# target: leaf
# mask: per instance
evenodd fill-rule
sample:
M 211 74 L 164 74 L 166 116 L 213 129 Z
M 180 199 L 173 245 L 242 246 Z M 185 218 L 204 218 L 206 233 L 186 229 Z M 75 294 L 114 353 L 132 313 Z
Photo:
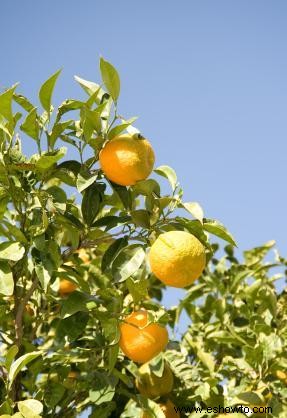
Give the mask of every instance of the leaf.
M 12 105 L 12 100 L 15 88 L 16 88 L 17 84 L 0 94 L 0 114 L 6 118 L 9 122 L 13 120 Z
M 174 190 L 177 184 L 177 176 L 175 171 L 170 167 L 166 165 L 162 165 L 154 170 L 154 172 L 166 178 L 167 178 L 171 185 L 172 189 L 173 190 Z
M 38 140 L 39 138 L 39 123 L 37 117 L 37 112 L 36 108 L 33 108 L 27 116 L 24 122 L 20 127 L 20 129 L 33 139 Z
M 216 220 L 208 219 L 204 219 L 203 222 L 203 229 L 211 233 L 228 242 L 233 246 L 237 246 L 235 241 L 233 237 L 223 224 L 222 224 Z
M 58 77 L 61 71 L 61 70 L 56 71 L 51 77 L 44 82 L 40 89 L 39 94 L 39 98 L 42 105 L 44 109 L 45 110 L 46 110 L 49 116 L 49 113 L 50 115 L 52 94 Z
M 28 400 L 20 401 L 18 403 L 18 408 L 22 415 L 26 418 L 38 418 L 43 411 L 43 406 L 41 402 L 35 399 L 26 399 Z
M 61 317 L 64 318 L 68 316 L 72 315 L 80 311 L 87 311 L 86 302 L 87 304 L 88 299 L 86 295 L 77 291 L 75 291 L 68 296 L 68 298 L 64 300 L 61 310 Z
M 102 258 L 101 269 L 104 273 L 106 271 L 108 267 L 110 267 L 114 260 L 122 249 L 126 246 L 128 242 L 127 237 L 123 237 L 116 240 L 110 245 L 104 254 Z
M 80 193 L 82 192 L 95 182 L 98 176 L 98 174 L 93 175 L 87 178 L 85 177 L 80 173 L 79 173 L 77 177 L 77 188 Z
M 99 84 L 83 79 L 77 76 L 74 76 L 74 78 L 81 86 L 85 91 L 85 92 L 91 96 L 98 92 L 97 97 L 95 101 L 99 104 L 101 102 L 102 98 L 106 93 L 105 92 L 99 85 Z
M 11 386 L 16 377 L 21 370 L 29 363 L 42 354 L 39 352 L 34 351 L 36 352 L 31 352 L 23 355 L 13 362 L 9 371 L 8 378 L 9 382 L 9 386 L 11 389 Z
M 131 118 L 128 122 L 127 120 L 126 123 L 122 123 L 122 124 L 116 126 L 109 131 L 108 135 L 108 139 L 111 139 L 115 137 L 121 133 L 129 127 L 137 118 L 138 117 L 133 117 L 135 118 Z
M 14 282 L 12 272 L 7 262 L 0 261 L 0 294 L 2 294 L 6 296 L 10 296 L 13 295 L 14 289 Z
M 248 405 L 262 405 L 264 404 L 264 400 L 260 398 L 260 396 L 255 392 L 251 392 L 251 391 L 249 392 L 245 392 L 238 395 L 237 396 L 238 399 L 242 402 L 247 404 Z
M 52 382 L 46 389 L 45 394 L 45 403 L 49 406 L 53 408 L 58 405 L 60 401 L 63 397 L 65 392 L 65 387 L 61 384 L 56 382 Z
M 135 273 L 139 269 L 143 262 L 145 258 L 145 252 L 143 248 L 137 244 L 133 244 L 128 247 L 124 248 L 119 254 L 114 261 L 112 266 L 112 270 L 115 280 L 120 282 L 124 281 Z
M 133 187 L 132 185 L 132 189 L 135 194 L 141 194 L 147 196 L 148 196 L 154 193 L 155 194 L 158 196 L 160 196 L 160 186 L 157 181 L 156 181 L 153 179 L 148 179 L 146 180 L 138 181 Z
M 36 168 L 40 170 L 46 170 L 50 168 L 65 155 L 67 151 L 67 147 L 61 147 L 60 149 L 42 154 L 36 163 Z
M 19 95 L 15 93 L 14 92 L 13 97 L 14 101 L 22 107 L 28 112 L 30 112 L 34 107 L 27 98 L 22 95 Z
M 0 259 L 4 259 L 14 261 L 19 261 L 23 256 L 25 252 L 25 248 L 18 242 L 2 242 L 0 245 Z
M 19 350 L 17 346 L 16 345 L 12 345 L 7 352 L 5 362 L 5 366 L 8 372 L 10 369 L 10 367 L 13 361 Z
M 68 120 L 68 121 L 56 123 L 53 127 L 53 128 L 48 138 L 50 146 L 53 148 L 55 144 L 56 141 L 65 130 L 70 126 L 73 121 L 72 120 Z
M 117 70 L 113 67 L 114 66 L 107 61 L 105 61 L 101 56 L 100 63 L 100 69 L 102 78 L 105 85 L 108 91 L 112 97 L 115 102 L 116 102 L 119 96 L 120 90 L 120 79 Z
M 89 398 L 92 404 L 99 405 L 106 402 L 110 402 L 113 398 L 115 393 L 115 387 L 118 380 L 113 376 L 109 376 L 105 373 L 101 373 L 96 370 L 95 377 L 93 383 L 93 387 L 89 393 Z
M 198 220 L 202 223 L 203 221 L 203 217 L 204 215 L 203 210 L 199 204 L 200 203 L 194 202 L 185 202 L 187 203 L 183 203 L 182 205 L 194 218 Z
M 61 340 L 66 338 L 67 337 L 72 341 L 73 341 L 84 332 L 85 329 L 88 322 L 89 316 L 86 312 L 78 312 L 64 319 L 60 320 L 56 332 L 57 338 Z
M 92 185 L 85 189 L 82 201 L 81 208 L 83 218 L 85 222 L 88 226 L 92 225 L 99 211 L 102 200 L 102 197 L 97 186 L 98 185 Z
M 136 226 L 137 226 L 149 229 L 148 228 L 150 227 L 150 216 L 149 212 L 143 209 L 138 209 L 140 210 L 131 211 L 131 214 L 132 220 Z

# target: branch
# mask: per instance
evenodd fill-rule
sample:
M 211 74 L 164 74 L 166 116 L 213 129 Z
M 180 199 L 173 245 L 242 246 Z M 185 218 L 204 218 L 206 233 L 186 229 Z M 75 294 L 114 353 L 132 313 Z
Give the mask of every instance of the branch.
M 22 343 L 23 333 L 23 324 L 22 326 L 23 320 L 23 315 L 25 307 L 32 295 L 37 286 L 38 282 L 38 277 L 35 277 L 33 281 L 31 286 L 24 297 L 20 301 L 18 308 L 16 312 L 15 323 L 15 329 L 16 339 L 15 343 L 18 347 L 19 348 L 20 347 Z

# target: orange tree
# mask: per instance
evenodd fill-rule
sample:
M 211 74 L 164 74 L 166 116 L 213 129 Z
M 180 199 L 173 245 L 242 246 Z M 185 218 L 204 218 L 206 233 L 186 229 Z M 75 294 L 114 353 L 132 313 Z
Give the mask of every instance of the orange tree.
M 245 252 L 240 262 L 233 253 L 234 239 L 220 222 L 205 218 L 198 202 L 185 202 L 174 170 L 168 166 L 154 167 L 155 156 L 151 143 L 132 126 L 136 118 L 126 119 L 118 113 L 120 81 L 117 71 L 108 61 L 100 59 L 101 85 L 76 77 L 77 81 L 87 94 L 85 100 L 67 99 L 55 110 L 51 104 L 53 90 L 60 72 L 51 76 L 39 89 L 41 112 L 13 86 L 0 94 L 0 339 L 0 414 L 4 417 L 33 418 L 42 417 L 75 417 L 85 409 L 91 418 L 130 417 L 207 416 L 206 408 L 231 405 L 272 406 L 272 416 L 266 412 L 264 416 L 286 417 L 287 379 L 287 336 L 286 293 L 275 285 L 287 262 L 277 254 L 271 263 L 263 260 L 273 243 Z M 186 295 L 176 306 L 166 310 L 161 304 L 162 295 L 168 286 L 186 288 Z M 175 331 L 184 310 L 191 323 L 181 337 Z M 37 153 L 27 157 L 21 150 L 22 137 L 36 146 Z M 216 255 L 218 245 L 209 240 L 212 235 L 228 242 L 219 259 Z M 170 183 L 170 194 L 161 193 L 160 176 Z M 202 412 L 175 411 L 174 407 L 187 408 L 193 406 L 203 408 Z M 209 416 L 216 416 L 223 411 L 212 410 Z M 276 276 L 269 272 L 277 266 Z M 67 149 L 73 156 L 74 160 L 67 156 Z M 240 413 L 231 416 L 246 416 Z

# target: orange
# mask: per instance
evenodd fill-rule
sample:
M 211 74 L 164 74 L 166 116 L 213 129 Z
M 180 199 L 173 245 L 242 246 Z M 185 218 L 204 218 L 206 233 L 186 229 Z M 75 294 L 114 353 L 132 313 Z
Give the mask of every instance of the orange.
M 188 232 L 182 231 L 169 231 L 160 235 L 153 244 L 150 249 L 149 258 L 151 269 L 155 276 L 165 284 L 172 287 L 183 288 L 193 283 L 201 274 L 205 267 L 206 261 L 205 252 L 205 248 L 197 238 Z
M 137 388 L 141 395 L 152 399 L 161 396 L 169 394 L 172 390 L 174 380 L 172 372 L 168 364 L 165 362 L 163 373 L 161 377 L 157 376 L 153 373 L 151 371 L 148 363 L 144 363 L 139 370 L 139 375 L 135 382 Z
M 165 403 L 160 403 L 159 405 L 163 412 L 166 418 L 180 418 L 180 413 L 175 411 L 174 407 L 176 406 L 169 400 Z M 142 418 L 151 418 L 151 416 L 149 413 L 145 412 L 143 412 Z
M 108 142 L 106 144 L 99 154 L 99 159 L 101 168 L 107 178 L 115 183 L 125 186 L 133 185 L 138 181 L 146 179 L 150 174 L 153 168 L 155 157 L 152 147 L 148 140 L 144 139 L 139 139 L 137 135 L 123 134 L 114 138 Z
M 77 285 L 74 283 L 66 279 L 62 279 L 60 280 L 59 291 L 58 289 L 59 294 L 61 297 L 66 296 L 73 292 L 77 289 Z
M 148 312 L 144 310 L 139 310 L 126 317 L 124 322 L 120 325 L 120 332 L 121 334 L 119 344 L 122 351 L 128 358 L 136 362 L 141 363 L 147 362 L 164 350 L 168 342 L 168 333 L 166 329 L 158 324 L 154 323 L 148 324 Z

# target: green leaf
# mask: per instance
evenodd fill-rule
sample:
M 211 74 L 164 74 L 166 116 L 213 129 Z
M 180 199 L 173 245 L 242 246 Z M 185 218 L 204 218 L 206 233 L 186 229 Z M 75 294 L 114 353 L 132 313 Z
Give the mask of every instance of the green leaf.
M 222 224 L 216 220 L 208 219 L 204 219 L 203 222 L 203 229 L 207 231 L 230 243 L 231 245 L 236 246 L 237 246 L 235 241 L 233 237 L 223 224 Z
M 71 120 L 69 120 L 67 121 L 55 124 L 48 138 L 50 146 L 53 148 L 55 144 L 56 141 L 65 130 L 71 125 L 73 121 Z
M 160 196 L 160 186 L 157 181 L 156 181 L 153 179 L 149 179 L 145 180 L 139 181 L 132 187 L 133 192 L 138 195 L 139 194 L 143 195 L 148 196 L 154 193 L 155 194 L 158 196 Z
M 118 135 L 128 128 L 137 118 L 138 117 L 133 117 L 135 118 L 131 118 L 128 122 L 127 120 L 126 123 L 122 123 L 122 124 L 116 126 L 109 131 L 108 135 L 108 139 L 111 139 Z
M 194 218 L 198 220 L 202 223 L 203 221 L 203 217 L 204 215 L 203 210 L 199 204 L 200 203 L 194 202 L 185 202 L 187 203 L 183 203 L 182 205 Z
M 58 339 L 65 339 L 65 337 L 67 337 L 72 341 L 74 340 L 83 333 L 88 322 L 89 316 L 86 312 L 78 312 L 64 319 L 60 320 L 60 321 L 57 328 L 56 334 Z
M 20 129 L 33 139 L 38 140 L 39 138 L 39 124 L 37 116 L 37 112 L 36 108 L 33 108 L 27 116 L 24 122 L 20 127 Z
M 65 388 L 62 384 L 56 382 L 52 382 L 46 389 L 47 389 L 45 393 L 45 403 L 49 406 L 53 408 L 58 405 L 60 401 L 63 397 L 66 389 Z
M 15 361 L 12 364 L 9 371 L 8 378 L 9 382 L 9 386 L 10 388 L 12 384 L 18 374 L 25 366 L 36 358 L 42 354 L 39 352 L 31 352 L 26 354 L 25 354 L 20 357 Z
M 149 283 L 147 279 L 135 280 L 131 278 L 128 278 L 126 282 L 128 290 L 132 296 L 134 303 L 137 304 L 147 297 L 148 295 L 148 289 Z
M 97 172 L 95 175 L 93 175 L 88 177 L 84 176 L 80 173 L 79 173 L 77 177 L 77 188 L 80 193 L 82 192 L 95 182 L 98 176 Z
M 2 294 L 6 296 L 10 296 L 13 294 L 14 290 L 14 282 L 12 272 L 8 263 L 6 262 L 0 261 L 0 294 Z
M 43 406 L 41 402 L 35 399 L 26 399 L 28 400 L 20 401 L 18 403 L 18 408 L 22 415 L 26 418 L 38 418 L 43 411 Z
M 112 97 L 114 101 L 117 101 L 120 91 L 120 79 L 118 73 L 114 67 L 113 66 L 113 65 L 101 58 L 100 61 L 100 69 L 102 78 L 105 85 L 108 91 Z
M 42 154 L 36 163 L 36 168 L 40 170 L 46 170 L 50 168 L 65 155 L 67 151 L 67 147 L 61 147 L 60 149 Z
M 143 262 L 145 258 L 145 252 L 143 248 L 137 244 L 133 244 L 128 247 L 124 248 L 119 254 L 114 261 L 112 267 L 113 274 L 115 279 L 120 282 L 124 281 L 135 273 L 139 269 Z
M 255 392 L 251 392 L 245 392 L 238 395 L 237 396 L 237 397 L 240 401 L 249 405 L 263 405 L 264 403 L 264 399 L 260 399 L 262 398 Z
M 140 227 L 147 228 L 147 230 L 150 226 L 150 216 L 149 212 L 143 209 L 138 209 L 140 210 L 131 211 L 131 214 L 132 220 L 135 224 L 135 225 Z
M 23 256 L 25 252 L 25 248 L 18 242 L 2 242 L 0 245 L 0 259 L 4 259 L 14 261 L 19 261 Z
M 85 92 L 91 96 L 98 92 L 97 97 L 95 101 L 99 104 L 101 102 L 102 98 L 106 93 L 105 92 L 102 88 L 100 88 L 99 84 L 86 80 L 83 79 L 77 76 L 74 76 L 74 78 L 81 86 L 85 91 Z
M 175 171 L 170 167 L 166 165 L 162 165 L 154 170 L 154 172 L 166 178 L 167 178 L 171 185 L 172 189 L 173 190 L 174 190 L 177 184 L 177 176 Z
M 44 109 L 48 114 L 49 116 L 51 109 L 51 104 L 52 94 L 58 77 L 61 71 L 61 70 L 56 71 L 51 77 L 44 82 L 40 89 L 39 94 L 39 98 L 42 105 Z
M 114 376 L 108 376 L 107 374 L 96 371 L 95 373 L 95 377 L 93 381 L 93 387 L 89 393 L 89 398 L 92 404 L 99 405 L 106 402 L 110 402 L 113 398 L 115 393 L 115 388 L 117 381 Z
M 101 132 L 102 126 L 101 117 L 101 113 L 102 112 L 97 109 L 95 110 L 91 110 L 87 108 L 83 109 L 84 116 L 83 125 L 84 138 L 87 143 L 89 143 L 89 142 L 94 131 L 96 131 L 99 135 Z M 103 104 L 106 105 L 106 102 Z
M 16 88 L 17 84 L 0 94 L 0 114 L 3 116 L 10 122 L 13 120 L 12 103 L 13 96 L 15 88 Z
M 85 189 L 82 201 L 81 208 L 83 218 L 85 222 L 88 226 L 92 225 L 99 211 L 102 200 L 102 197 L 97 186 L 98 185 L 92 185 Z
M 102 258 L 101 268 L 104 273 L 107 269 L 107 268 L 111 266 L 113 262 L 121 250 L 127 245 L 128 241 L 126 237 L 124 237 L 116 240 L 110 245 L 104 254 Z
M 27 98 L 22 95 L 19 95 L 15 93 L 14 92 L 13 97 L 14 101 L 18 104 L 24 109 L 28 112 L 29 112 L 36 106 L 33 106 Z
M 10 369 L 10 367 L 13 361 L 19 350 L 17 346 L 16 345 L 12 345 L 7 352 L 5 360 L 5 366 L 8 372 Z
M 64 318 L 68 316 L 72 315 L 80 311 L 87 311 L 86 302 L 87 304 L 88 298 L 86 294 L 75 291 L 69 295 L 67 299 L 64 300 L 61 310 L 61 317 Z

